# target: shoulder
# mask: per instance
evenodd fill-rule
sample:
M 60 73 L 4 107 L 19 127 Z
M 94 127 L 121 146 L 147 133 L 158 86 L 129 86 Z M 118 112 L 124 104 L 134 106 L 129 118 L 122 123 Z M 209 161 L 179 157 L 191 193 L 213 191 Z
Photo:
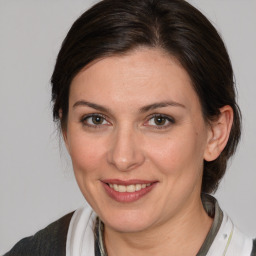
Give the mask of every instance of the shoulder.
M 226 213 L 222 211 L 216 199 L 209 195 L 202 195 L 202 201 L 207 212 L 209 216 L 213 216 L 214 220 L 212 226 L 212 227 L 204 244 L 209 247 L 202 247 L 205 248 L 209 248 L 207 254 L 208 256 L 215 255 L 222 255 L 223 253 L 228 256 L 238 255 L 251 256 L 256 256 L 256 241 L 246 235 L 242 232 L 235 226 L 233 222 L 230 218 Z M 205 250 L 204 253 L 198 255 L 205 255 Z
M 7 253 L 3 256 L 23 256 L 42 255 L 42 256 L 59 255 L 57 256 L 65 255 L 66 251 L 66 244 L 67 234 L 70 222 L 74 212 L 71 212 L 54 222 L 49 225 L 45 228 L 39 231 L 34 235 L 21 240 Z

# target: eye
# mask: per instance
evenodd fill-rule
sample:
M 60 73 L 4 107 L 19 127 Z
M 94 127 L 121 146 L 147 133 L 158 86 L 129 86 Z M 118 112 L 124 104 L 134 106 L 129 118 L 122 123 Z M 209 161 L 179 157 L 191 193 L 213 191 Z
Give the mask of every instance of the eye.
M 99 127 L 103 125 L 108 125 L 110 124 L 103 115 L 97 114 L 89 114 L 91 115 L 84 116 L 81 121 L 84 125 L 91 127 Z
M 168 116 L 163 115 L 159 114 L 154 114 L 156 115 L 151 116 L 151 118 L 147 120 L 146 126 L 155 126 L 157 128 L 164 128 L 168 127 L 172 124 L 174 123 L 174 119 Z

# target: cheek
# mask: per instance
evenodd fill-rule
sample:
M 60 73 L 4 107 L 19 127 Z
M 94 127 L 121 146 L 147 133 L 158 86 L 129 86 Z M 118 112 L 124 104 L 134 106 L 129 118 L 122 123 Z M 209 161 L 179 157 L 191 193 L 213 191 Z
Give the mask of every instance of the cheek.
M 83 136 L 77 135 L 79 136 L 72 136 L 70 139 L 70 154 L 72 161 L 74 170 L 76 174 L 82 175 L 86 175 L 93 172 L 98 169 L 102 165 L 102 161 L 101 161 L 105 154 L 103 145 L 99 146 L 98 140 L 87 136 Z
M 84 136 L 84 134 L 76 136 L 72 136 L 69 141 L 70 143 L 70 155 L 72 160 L 73 168 L 77 183 L 83 195 L 88 203 L 94 208 L 96 207 L 95 202 L 98 194 L 99 184 L 99 180 L 101 174 L 101 170 L 105 170 L 104 165 L 102 160 L 104 155 L 103 148 L 105 147 L 99 146 L 99 140 L 97 144 L 97 139 L 92 138 L 88 136 Z
M 148 154 L 157 167 L 163 172 L 167 175 L 179 175 L 187 171 L 194 172 L 200 170 L 203 162 L 203 146 L 201 142 L 197 133 L 193 131 L 188 131 L 184 130 L 177 133 L 175 133 L 171 136 L 166 137 L 160 140 L 150 140 L 149 145 L 144 148 L 148 148 Z

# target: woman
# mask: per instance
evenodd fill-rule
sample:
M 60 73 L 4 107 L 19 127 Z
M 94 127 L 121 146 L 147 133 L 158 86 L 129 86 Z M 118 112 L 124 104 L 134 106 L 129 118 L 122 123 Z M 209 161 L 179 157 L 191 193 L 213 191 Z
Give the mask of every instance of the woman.
M 238 231 L 229 218 L 219 207 L 217 201 L 207 194 L 215 191 L 226 170 L 227 161 L 234 152 L 240 137 L 240 112 L 235 100 L 235 93 L 232 67 L 225 46 L 215 29 L 201 13 L 185 1 L 177 0 L 158 0 L 125 1 L 104 0 L 83 14 L 73 25 L 64 41 L 58 56 L 52 79 L 53 116 L 59 123 L 67 149 L 71 157 L 76 178 L 82 194 L 93 209 L 83 208 L 69 214 L 32 237 L 21 240 L 7 255 L 255 255 L 255 242 Z

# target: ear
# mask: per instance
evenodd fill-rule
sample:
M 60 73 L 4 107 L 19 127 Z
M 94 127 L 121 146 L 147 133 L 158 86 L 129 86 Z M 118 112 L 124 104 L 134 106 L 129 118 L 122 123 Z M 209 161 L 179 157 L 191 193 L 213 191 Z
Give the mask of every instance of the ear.
M 61 126 L 61 130 L 62 136 L 67 150 L 70 154 L 69 147 L 67 136 L 67 127 L 65 127 Z M 59 117 L 61 121 L 62 119 L 62 109 L 60 109 L 59 112 Z
M 210 124 L 208 138 L 207 144 L 204 155 L 204 160 L 208 161 L 212 161 L 218 158 L 218 157 L 221 153 L 225 147 L 228 141 L 233 121 L 233 109 L 228 105 L 219 109 L 220 113 L 216 120 L 212 121 Z

